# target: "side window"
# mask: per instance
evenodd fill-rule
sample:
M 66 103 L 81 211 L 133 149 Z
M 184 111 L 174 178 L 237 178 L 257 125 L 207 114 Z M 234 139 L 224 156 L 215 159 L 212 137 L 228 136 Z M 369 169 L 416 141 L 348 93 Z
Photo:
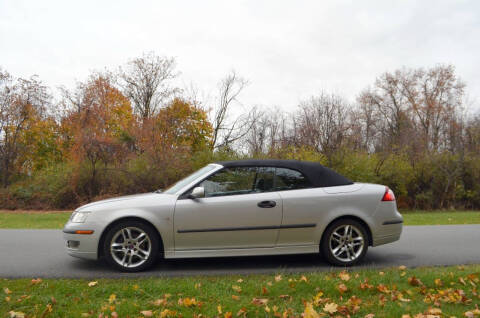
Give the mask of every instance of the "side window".
M 221 170 L 200 183 L 199 185 L 205 188 L 205 197 L 233 195 L 252 193 L 254 190 L 256 171 L 256 167 L 240 167 L 238 168 L 229 168 Z
M 274 174 L 275 168 L 269 167 L 258 167 L 257 169 L 257 173 L 255 181 L 255 192 L 266 192 L 273 191 L 274 189 Z
M 276 168 L 275 173 L 275 190 L 278 191 L 300 189 L 308 188 L 312 186 L 311 185 L 307 178 L 301 173 L 295 170 L 284 168 Z

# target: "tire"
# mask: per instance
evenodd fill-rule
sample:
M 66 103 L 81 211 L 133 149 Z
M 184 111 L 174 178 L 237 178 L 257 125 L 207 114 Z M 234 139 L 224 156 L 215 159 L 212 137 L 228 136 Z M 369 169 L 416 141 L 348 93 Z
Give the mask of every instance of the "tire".
M 103 254 L 108 264 L 118 270 L 125 272 L 137 272 L 142 271 L 152 266 L 155 262 L 157 258 L 160 246 L 160 239 L 156 230 L 150 225 L 140 221 L 122 221 L 111 228 L 106 234 L 103 246 Z
M 324 232 L 320 245 L 321 254 L 330 264 L 338 266 L 351 266 L 356 264 L 362 260 L 367 252 L 369 240 L 368 232 L 363 224 L 353 219 L 341 219 L 333 222 Z M 349 231 L 346 236 L 346 231 Z

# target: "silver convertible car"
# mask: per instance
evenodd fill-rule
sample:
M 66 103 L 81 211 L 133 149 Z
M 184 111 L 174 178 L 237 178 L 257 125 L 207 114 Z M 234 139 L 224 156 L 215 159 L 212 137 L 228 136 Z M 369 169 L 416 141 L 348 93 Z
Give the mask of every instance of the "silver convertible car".
M 211 257 L 319 253 L 331 264 L 345 266 L 356 264 L 364 257 L 369 246 L 375 246 L 399 240 L 401 234 L 403 219 L 397 210 L 394 194 L 387 186 L 372 184 L 356 183 L 317 163 L 292 160 L 241 160 L 209 164 L 164 191 L 116 198 L 90 203 L 75 210 L 63 230 L 68 253 L 72 256 L 89 259 L 105 258 L 107 262 L 117 269 L 128 272 L 141 271 L 154 264 L 158 257 L 173 258 Z

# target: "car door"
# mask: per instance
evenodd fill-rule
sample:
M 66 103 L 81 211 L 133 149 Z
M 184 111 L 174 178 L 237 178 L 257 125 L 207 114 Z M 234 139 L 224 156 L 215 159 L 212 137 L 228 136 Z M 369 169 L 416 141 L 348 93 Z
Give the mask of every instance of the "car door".
M 292 169 L 282 168 L 275 168 L 274 190 L 281 196 L 283 204 L 283 216 L 282 223 L 277 246 L 306 245 L 311 245 L 315 243 L 315 234 L 316 227 L 322 217 L 322 211 L 328 210 L 331 203 L 324 199 L 324 191 L 320 188 L 313 188 L 308 179 L 300 172 Z
M 220 249 L 273 247 L 276 242 L 282 218 L 282 201 L 279 195 L 273 191 L 273 174 L 274 168 L 262 167 L 235 167 L 220 170 L 197 185 L 205 188 L 205 197 L 197 199 L 180 198 L 176 204 L 174 218 L 175 251 L 185 250 Z

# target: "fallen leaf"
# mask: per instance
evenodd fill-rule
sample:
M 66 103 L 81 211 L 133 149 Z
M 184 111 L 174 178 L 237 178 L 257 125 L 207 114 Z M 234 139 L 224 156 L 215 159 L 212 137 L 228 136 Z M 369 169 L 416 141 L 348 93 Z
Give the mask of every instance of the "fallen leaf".
M 89 282 L 88 285 L 89 287 L 93 287 L 97 285 L 99 283 L 96 281 L 91 281 L 93 282 Z
M 337 312 L 338 305 L 334 303 L 328 303 L 324 306 L 323 311 L 330 313 L 331 314 L 332 314 L 336 312 Z
M 240 297 L 236 295 L 232 295 L 231 298 L 234 300 L 239 300 L 240 298 Z
M 348 288 L 345 284 L 341 283 L 343 284 L 339 284 L 337 287 L 337 288 L 341 294 L 342 294 L 348 290 Z
M 349 281 L 350 280 L 350 276 L 348 272 L 344 271 L 341 272 L 337 275 L 339 276 L 341 280 L 345 281 Z
M 435 285 L 439 287 L 443 286 L 443 283 L 441 279 L 438 278 L 434 280 Z
M 401 265 L 397 268 L 401 271 L 405 271 L 407 267 L 405 265 Z
M 171 317 L 172 317 L 176 316 L 176 312 L 168 309 L 163 310 L 160 314 L 160 318 Z
M 276 277 L 275 275 L 275 281 L 278 282 L 282 280 L 282 276 L 281 275 L 277 275 Z
M 468 318 L 474 318 L 475 316 L 473 312 L 472 311 L 468 311 L 464 313 L 464 316 Z
M 40 278 L 36 278 L 38 279 L 32 279 L 31 282 L 32 285 L 38 284 L 42 282 L 42 279 Z
M 227 312 L 224 314 L 224 318 L 232 318 L 232 312 Z
M 417 278 L 414 276 L 408 278 L 408 283 L 413 286 L 416 286 L 423 285 L 421 281 Z
M 408 314 L 404 314 L 400 317 L 403 318 L 410 318 L 412 317 Z
M 267 295 L 268 293 L 268 292 L 267 288 L 263 286 L 262 289 L 262 295 Z
M 5 301 L 8 302 L 11 300 L 11 297 L 7 296 L 6 298 L 5 296 Z
M 243 282 L 243 278 L 242 280 L 241 278 L 237 280 L 238 283 L 242 283 Z
M 252 304 L 262 306 L 266 304 L 267 304 L 268 300 L 269 299 L 261 298 L 253 298 L 252 300 Z
M 90 314 L 88 313 L 81 313 L 81 317 L 85 318 L 90 317 Z
M 375 316 L 375 314 L 371 313 L 368 314 L 363 317 L 366 318 L 374 318 Z
M 115 294 L 111 294 L 109 297 L 109 300 L 108 300 L 110 304 L 114 303 L 116 299 L 116 295 Z
M 242 315 L 246 316 L 247 311 L 246 308 L 242 307 L 237 313 L 236 316 L 238 317 Z
M 115 311 L 111 313 L 111 318 L 118 318 L 118 315 Z
M 4 289 L 4 293 L 7 294 L 7 295 L 13 293 L 8 289 L 10 288 L 5 287 Z
M 308 280 L 306 276 L 302 275 L 300 279 L 300 281 L 302 281 L 307 282 Z
M 313 307 L 312 303 L 306 303 L 304 312 L 303 314 L 303 318 L 319 318 L 321 317 L 316 311 Z
M 156 306 L 163 306 L 167 304 L 167 299 L 165 298 L 161 298 L 163 299 L 158 299 L 152 302 L 153 305 Z
M 9 311 L 11 312 L 9 312 L 10 318 L 24 318 L 25 316 L 26 315 L 22 312 Z
M 386 274 L 382 271 L 380 271 L 379 274 L 380 276 L 384 276 Z
M 242 288 L 240 286 L 236 285 L 232 285 L 232 288 L 235 292 L 240 293 L 242 292 Z
M 148 311 L 141 311 L 140 313 L 145 317 L 152 317 L 153 315 L 152 311 L 150 310 L 146 310 Z

